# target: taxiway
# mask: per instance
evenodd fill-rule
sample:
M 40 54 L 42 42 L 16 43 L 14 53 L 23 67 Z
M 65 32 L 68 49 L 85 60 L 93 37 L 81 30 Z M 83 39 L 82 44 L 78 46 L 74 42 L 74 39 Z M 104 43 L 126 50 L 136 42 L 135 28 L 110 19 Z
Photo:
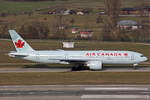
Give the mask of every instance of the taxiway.
M 61 67 L 57 68 L 59 67 L 55 68 L 56 67 L 48 68 L 41 68 L 43 67 L 39 68 L 18 68 L 20 67 L 14 68 L 8 68 L 2 67 L 4 68 L 0 68 L 0 73 L 17 73 L 32 72 L 68 72 L 72 71 L 71 68 Z M 150 72 L 150 67 L 138 67 L 135 69 L 131 68 L 133 67 L 128 67 L 129 66 L 125 67 L 104 67 L 104 69 L 99 72 Z M 97 71 L 83 70 L 78 70 L 79 72 L 83 71 L 81 72 L 95 72 Z

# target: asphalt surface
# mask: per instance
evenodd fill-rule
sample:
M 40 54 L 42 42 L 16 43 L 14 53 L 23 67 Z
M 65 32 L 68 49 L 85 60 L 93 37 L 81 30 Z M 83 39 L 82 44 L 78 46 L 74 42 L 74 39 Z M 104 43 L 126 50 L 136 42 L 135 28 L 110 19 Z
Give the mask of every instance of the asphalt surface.
M 31 86 L 0 86 L 0 100 L 89 100 L 93 99 L 100 100 L 150 100 L 150 85 L 35 85 Z
M 8 68 L 3 67 L 1 68 L 0 69 L 0 73 L 17 73 L 32 72 L 68 72 L 72 71 L 71 68 L 61 67 L 44 68 L 40 67 L 42 68 L 18 68 L 20 67 L 16 68 L 12 68 L 10 67 Z M 118 66 L 116 67 L 110 67 L 106 66 L 108 67 L 103 67 L 103 71 L 102 69 L 101 72 L 150 72 L 150 67 L 143 67 L 145 66 L 136 67 L 136 69 L 135 69 L 132 67 L 127 67 L 129 66 L 121 67 L 123 66 L 119 67 Z M 78 70 L 76 71 L 88 72 L 91 70 Z M 97 71 L 92 71 L 95 72 Z

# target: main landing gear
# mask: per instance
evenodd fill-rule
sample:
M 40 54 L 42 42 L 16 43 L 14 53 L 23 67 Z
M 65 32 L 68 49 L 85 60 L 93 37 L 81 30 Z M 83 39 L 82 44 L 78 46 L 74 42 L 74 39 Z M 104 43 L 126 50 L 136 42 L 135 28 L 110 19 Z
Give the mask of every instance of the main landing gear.
M 83 65 L 85 64 L 76 64 L 72 67 L 72 71 L 78 71 L 85 70 L 89 70 L 89 68 L 85 66 Z

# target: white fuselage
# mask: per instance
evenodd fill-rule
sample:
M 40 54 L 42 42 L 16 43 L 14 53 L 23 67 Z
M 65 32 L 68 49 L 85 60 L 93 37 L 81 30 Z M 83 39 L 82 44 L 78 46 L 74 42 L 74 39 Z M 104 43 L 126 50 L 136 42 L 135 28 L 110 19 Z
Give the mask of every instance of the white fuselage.
M 37 62 L 44 63 L 64 63 L 64 64 L 70 61 L 85 61 L 83 62 L 93 61 L 97 60 L 102 62 L 102 64 L 137 64 L 143 62 L 147 60 L 147 57 L 143 56 L 143 54 L 135 52 L 129 51 L 105 51 L 101 50 L 97 51 L 69 51 L 58 50 L 54 51 L 42 51 L 26 52 L 26 53 L 28 56 L 22 58 L 24 59 Z M 11 54 L 9 55 L 13 54 L 12 55 L 16 53 L 9 53 Z M 15 52 L 17 53 L 19 52 Z

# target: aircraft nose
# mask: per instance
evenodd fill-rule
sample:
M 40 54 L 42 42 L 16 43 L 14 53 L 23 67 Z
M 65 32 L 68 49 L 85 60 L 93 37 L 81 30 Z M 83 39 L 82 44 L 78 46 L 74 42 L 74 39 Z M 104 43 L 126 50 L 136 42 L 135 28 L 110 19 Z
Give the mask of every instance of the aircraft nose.
M 147 61 L 149 59 L 146 57 L 144 57 L 144 61 Z

